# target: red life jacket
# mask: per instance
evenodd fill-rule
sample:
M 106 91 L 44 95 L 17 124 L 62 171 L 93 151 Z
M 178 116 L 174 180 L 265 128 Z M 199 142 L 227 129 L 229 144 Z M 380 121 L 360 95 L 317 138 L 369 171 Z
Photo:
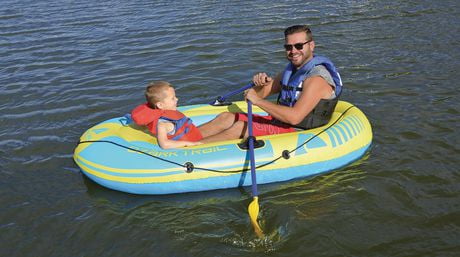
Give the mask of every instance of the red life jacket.
M 193 142 L 201 140 L 202 136 L 199 130 L 192 122 L 192 120 L 180 112 L 175 110 L 166 110 L 156 109 L 150 108 L 148 104 L 146 103 L 138 106 L 132 110 L 131 115 L 132 120 L 138 125 L 143 126 L 147 126 L 149 130 L 153 135 L 157 135 L 157 126 L 159 118 L 167 120 L 174 124 L 175 130 L 175 134 L 171 135 L 168 135 L 168 139 L 186 141 L 193 141 Z

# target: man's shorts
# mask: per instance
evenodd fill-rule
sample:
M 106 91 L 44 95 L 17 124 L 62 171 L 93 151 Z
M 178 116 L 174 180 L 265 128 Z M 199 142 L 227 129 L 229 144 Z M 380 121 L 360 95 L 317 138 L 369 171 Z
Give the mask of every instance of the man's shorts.
M 270 115 L 265 116 L 253 114 L 253 133 L 255 137 L 259 136 L 279 134 L 293 132 L 297 131 L 292 127 L 286 124 L 282 124 L 281 122 L 273 122 L 276 120 Z M 248 122 L 248 117 L 246 113 L 235 113 L 235 121 L 241 121 Z

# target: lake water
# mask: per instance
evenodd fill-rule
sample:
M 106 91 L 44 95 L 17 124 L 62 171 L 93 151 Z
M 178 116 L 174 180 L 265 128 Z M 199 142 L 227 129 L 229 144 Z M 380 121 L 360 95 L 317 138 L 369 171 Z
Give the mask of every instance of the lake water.
M 0 220 L 0 256 L 308 256 L 460 256 L 460 142 L 458 73 L 460 69 L 460 4 L 455 0 L 435 1 L 271 1 L 83 1 L 21 1 L 3 0 L 0 9 Z M 168 80 L 176 86 L 181 105 L 203 103 L 246 84 L 255 72 L 263 71 L 273 75 L 284 68 L 283 30 L 294 23 L 311 25 L 317 46 L 316 53 L 331 58 L 340 70 L 345 86 L 342 99 L 353 103 L 366 113 L 373 126 L 375 140 L 365 157 L 349 166 L 321 176 L 277 184 L 259 186 L 261 223 L 268 237 L 263 240 L 256 239 L 246 209 L 252 199 L 248 188 L 166 196 L 136 196 L 108 190 L 86 179 L 72 160 L 73 151 L 81 134 L 96 123 L 128 112 L 143 100 L 143 89 L 150 80 Z

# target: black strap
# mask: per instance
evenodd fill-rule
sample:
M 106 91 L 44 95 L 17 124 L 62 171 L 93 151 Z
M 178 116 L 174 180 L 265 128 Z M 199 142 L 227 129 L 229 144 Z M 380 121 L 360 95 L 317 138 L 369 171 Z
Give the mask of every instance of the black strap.
M 297 91 L 302 91 L 303 89 L 303 87 L 297 87 L 285 85 L 281 85 L 281 89 L 284 90 L 282 89 L 290 91 L 294 89 Z

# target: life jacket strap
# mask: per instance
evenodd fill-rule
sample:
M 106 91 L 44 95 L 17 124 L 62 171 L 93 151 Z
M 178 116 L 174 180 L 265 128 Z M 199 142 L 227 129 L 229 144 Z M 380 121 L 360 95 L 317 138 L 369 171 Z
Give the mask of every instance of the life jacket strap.
M 290 86 L 282 84 L 281 87 L 282 90 L 292 91 L 293 90 L 297 91 L 301 91 L 304 89 L 301 87 Z

